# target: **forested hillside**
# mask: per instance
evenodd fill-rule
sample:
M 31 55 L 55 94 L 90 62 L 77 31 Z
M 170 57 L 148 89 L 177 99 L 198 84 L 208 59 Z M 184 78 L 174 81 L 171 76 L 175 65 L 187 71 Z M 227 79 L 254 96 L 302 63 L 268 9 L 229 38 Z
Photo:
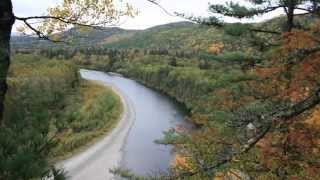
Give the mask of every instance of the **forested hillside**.
M 139 31 L 136 30 L 126 30 L 114 27 L 112 28 L 103 28 L 95 29 L 81 28 L 73 28 L 61 33 L 55 35 L 56 37 L 66 42 L 64 43 L 54 43 L 50 41 L 40 40 L 34 36 L 29 36 L 21 34 L 17 34 L 13 35 L 12 39 L 11 44 L 14 49 L 26 49 L 49 48 L 62 46 L 65 47 L 65 46 L 80 47 L 89 47 L 96 46 L 105 42 L 106 41 L 111 41 L 111 39 L 120 40 L 129 37 Z
M 312 18 L 306 26 L 308 31 L 295 30 L 280 36 L 261 33 L 255 34 L 246 33 L 236 24 L 231 24 L 225 29 L 214 28 L 187 23 L 171 24 L 153 28 L 137 33 L 132 37 L 127 37 L 120 40 L 107 40 L 103 42 L 103 46 L 89 48 L 36 50 L 36 54 L 40 54 L 52 58 L 57 58 L 76 63 L 83 67 L 100 70 L 118 72 L 173 97 L 184 105 L 190 112 L 188 120 L 197 125 L 198 129 L 191 132 L 187 130 L 169 131 L 165 133 L 165 137 L 157 142 L 164 144 L 175 144 L 177 154 L 172 166 L 174 172 L 195 172 L 203 170 L 190 155 L 192 154 L 203 160 L 203 166 L 209 166 L 217 161 L 214 155 L 222 151 L 227 156 L 231 151 L 226 144 L 233 144 L 237 149 L 251 135 L 266 126 L 268 122 L 256 117 L 262 114 L 266 114 L 287 108 L 311 95 L 319 80 L 318 72 L 320 67 L 318 53 L 301 57 L 300 63 L 288 64 L 287 58 L 291 57 L 290 52 L 309 47 L 313 47 L 316 42 L 311 37 L 319 37 L 319 22 Z M 234 170 L 226 171 L 226 174 L 233 173 L 240 175 L 245 172 L 252 177 L 263 179 L 276 179 L 280 176 L 301 179 L 319 179 L 319 136 L 318 105 L 300 115 L 277 123 L 264 138 L 259 141 L 256 146 L 244 155 L 237 155 L 230 165 Z M 264 26 L 277 28 L 282 21 L 281 17 L 267 22 L 255 25 L 255 27 Z M 197 177 L 202 177 L 205 173 Z
M 13 55 L 30 54 L 55 60 L 60 65 L 66 63 L 74 63 L 81 67 L 105 71 L 117 72 L 167 94 L 183 104 L 190 111 L 187 120 L 195 125 L 195 129 L 175 129 L 164 133 L 164 137 L 155 142 L 174 145 L 175 154 L 170 175 L 177 179 L 191 178 L 202 179 L 217 177 L 223 178 L 284 179 L 320 179 L 320 157 L 319 153 L 320 143 L 319 105 L 320 59 L 319 53 L 320 23 L 318 15 L 300 15 L 293 24 L 283 16 L 262 23 L 254 24 L 227 23 L 222 25 L 215 22 L 197 24 L 184 22 L 160 26 L 141 31 L 126 31 L 117 29 L 91 32 L 83 32 L 90 40 L 86 47 L 80 41 L 76 47 L 59 44 L 48 48 L 17 46 L 13 40 Z M 213 6 L 222 12 L 233 15 L 230 9 L 224 9 L 219 6 Z M 83 126 L 75 122 L 69 127 L 75 131 Z M 245 13 L 241 16 L 250 16 L 252 12 L 241 10 L 235 13 Z M 118 173 L 125 176 L 134 177 L 130 173 L 119 170 Z M 66 85 L 66 90 L 72 87 L 69 82 L 58 82 Z M 55 92 L 59 101 L 61 95 L 60 88 Z M 77 73 L 73 72 L 63 80 L 68 80 Z M 74 119 L 78 120 L 77 116 L 68 114 Z
M 68 47 L 73 48 L 89 48 L 96 47 L 100 48 L 133 49 L 151 49 L 174 50 L 197 51 L 206 50 L 209 45 L 216 41 L 226 41 L 231 42 L 236 41 L 236 43 L 226 43 L 230 48 L 235 49 L 245 47 L 247 39 L 235 39 L 231 36 L 227 36 L 224 34 L 237 34 L 242 33 L 237 27 L 241 24 L 230 24 L 229 28 L 225 30 L 208 27 L 189 22 L 178 22 L 154 27 L 144 30 L 128 30 L 117 28 L 87 29 L 89 28 L 75 28 L 57 35 L 61 40 L 65 40 L 68 43 L 53 43 L 49 41 L 39 41 L 36 37 L 24 36 L 13 36 L 11 43 L 14 49 L 39 49 L 43 48 L 47 49 L 47 47 L 60 48 Z M 240 47 L 233 44 L 240 43 Z

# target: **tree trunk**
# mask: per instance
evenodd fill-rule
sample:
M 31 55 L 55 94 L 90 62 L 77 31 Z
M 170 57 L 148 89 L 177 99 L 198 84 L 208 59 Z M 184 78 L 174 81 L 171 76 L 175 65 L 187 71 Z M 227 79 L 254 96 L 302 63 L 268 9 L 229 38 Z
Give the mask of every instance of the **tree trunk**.
M 290 1 L 289 3 L 287 13 L 286 11 L 287 17 L 287 25 L 286 30 L 287 32 L 291 32 L 294 26 L 294 14 L 295 6 L 294 2 Z
M 7 91 L 7 83 L 6 81 L 8 70 L 10 63 L 10 38 L 12 27 L 14 23 L 15 19 L 12 8 L 12 4 L 11 0 L 1 0 L 0 3 L 0 126 L 4 125 L 3 124 L 4 103 L 6 91 Z

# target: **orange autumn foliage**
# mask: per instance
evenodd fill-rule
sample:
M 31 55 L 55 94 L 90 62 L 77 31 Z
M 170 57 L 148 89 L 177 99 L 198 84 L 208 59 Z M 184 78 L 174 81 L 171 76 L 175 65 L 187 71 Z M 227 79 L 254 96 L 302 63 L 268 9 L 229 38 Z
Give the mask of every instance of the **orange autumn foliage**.
M 303 59 L 296 62 L 293 66 L 289 67 L 286 61 L 290 54 L 294 51 L 300 49 L 306 49 L 315 47 L 316 43 L 316 39 L 318 35 L 320 38 L 320 21 L 318 21 L 312 25 L 309 31 L 301 30 L 294 30 L 291 32 L 284 33 L 282 37 L 283 38 L 281 47 L 279 52 L 274 55 L 273 59 L 270 60 L 270 67 L 257 67 L 253 69 L 251 73 L 255 74 L 259 77 L 264 79 L 268 79 L 268 82 L 261 85 L 252 85 L 259 87 L 256 89 L 264 89 L 265 93 L 275 94 L 279 95 L 273 97 L 279 100 L 288 99 L 293 102 L 297 102 L 307 97 L 320 80 L 320 76 L 318 72 L 320 72 L 320 53 L 316 53 L 308 55 Z
M 192 166 L 187 162 L 187 158 L 179 154 L 176 154 L 173 159 L 171 166 L 176 170 L 192 172 L 193 170 Z M 241 171 L 234 169 L 230 169 L 229 171 L 225 172 L 221 172 L 217 173 L 213 180 L 231 180 L 229 179 L 236 180 L 241 180 L 245 176 Z
M 319 82 L 320 78 L 319 71 L 320 73 L 320 53 L 316 53 L 304 60 L 293 69 L 292 76 L 288 85 L 288 87 L 286 91 L 287 94 L 293 102 L 297 102 L 305 98 L 310 95 L 310 91 L 314 88 L 313 87 L 317 86 L 317 82 Z
M 224 48 L 224 44 L 222 43 L 214 43 L 210 45 L 208 49 L 208 52 L 215 54 L 216 54 L 220 53 L 223 49 Z
M 291 145 L 297 145 L 296 148 L 300 148 L 301 150 L 305 150 L 309 149 L 313 147 L 315 147 L 315 143 L 311 133 L 305 130 L 301 130 L 291 127 L 291 129 L 290 129 L 286 139 L 287 143 L 288 143 Z
M 192 172 L 193 170 L 192 166 L 188 163 L 187 158 L 183 156 L 180 154 L 175 154 L 175 155 L 171 163 L 171 167 L 175 170 L 180 171 L 185 171 Z
M 320 162 L 314 162 L 314 160 L 320 158 L 319 154 L 320 152 L 320 140 L 317 135 L 319 131 L 320 107 L 316 107 L 307 118 L 304 114 L 294 118 L 285 123 L 289 130 L 282 132 L 273 132 L 268 134 L 262 139 L 258 142 L 256 147 L 260 150 L 259 161 L 263 167 L 269 169 L 273 169 L 277 167 L 277 164 L 281 164 L 281 166 L 294 167 L 299 167 L 304 169 L 305 173 L 310 174 L 308 175 L 314 174 L 315 178 L 317 173 L 320 169 Z
M 288 52 L 297 49 L 311 48 L 314 47 L 316 42 L 314 40 L 312 36 L 312 34 L 310 34 L 310 32 L 302 30 L 292 30 L 294 31 L 290 32 L 283 33 L 282 37 L 283 37 L 282 49 Z
M 320 125 L 320 108 L 319 106 L 316 108 L 315 109 L 308 118 L 306 118 L 305 122 L 306 124 L 311 126 L 312 127 L 316 128 L 317 126 L 319 129 Z
M 313 48 L 318 45 L 314 38 L 320 38 L 320 21 L 311 26 L 310 31 L 294 30 L 290 33 L 283 34 L 283 39 L 281 49 L 281 53 L 276 54 L 270 61 L 269 67 L 257 67 L 250 71 L 265 81 L 262 83 L 254 82 L 249 86 L 253 88 L 257 91 L 270 95 L 275 100 L 283 101 L 288 99 L 294 104 L 308 97 L 313 92 L 315 88 L 319 86 L 320 78 L 320 53 L 314 53 L 307 56 L 303 59 L 296 60 L 293 65 L 289 66 L 286 63 L 287 58 L 293 52 L 300 49 L 304 49 Z M 320 139 L 318 135 L 320 130 L 320 105 L 294 118 L 280 121 L 282 127 L 287 127 L 287 131 L 274 131 L 269 133 L 257 143 L 257 148 L 261 154 L 259 154 L 259 161 L 263 167 L 269 170 L 276 169 L 277 167 L 300 168 L 304 170 L 302 171 L 311 177 L 318 177 L 317 173 L 320 171 L 320 163 L 315 160 L 320 158 Z M 296 177 L 292 175 L 292 180 Z

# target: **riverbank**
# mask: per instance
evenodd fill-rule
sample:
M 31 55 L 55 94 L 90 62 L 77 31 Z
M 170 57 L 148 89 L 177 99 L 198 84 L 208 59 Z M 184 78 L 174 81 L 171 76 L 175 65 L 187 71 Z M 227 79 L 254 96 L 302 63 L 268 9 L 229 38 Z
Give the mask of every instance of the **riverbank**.
M 119 166 L 122 158 L 122 149 L 126 139 L 128 133 L 134 121 L 134 110 L 128 98 L 111 84 L 101 81 L 95 81 L 100 84 L 111 88 L 120 98 L 123 108 L 122 114 L 120 120 L 115 128 L 109 133 L 102 138 L 88 149 L 72 157 L 57 164 L 58 167 L 62 167 L 68 172 L 67 175 L 72 179 L 93 179 L 97 180 L 102 179 L 112 179 L 114 178 L 113 174 L 108 170 Z M 81 74 L 84 79 L 90 80 L 86 75 L 86 71 L 82 69 Z
M 99 140 L 114 128 L 115 128 L 119 121 L 123 110 L 123 106 L 120 98 L 115 91 L 110 88 L 92 81 L 82 80 L 81 84 L 77 92 L 70 96 L 66 100 L 66 107 L 60 116 L 62 117 L 60 120 L 62 124 L 57 123 L 57 126 L 64 126 L 59 128 L 61 132 L 54 132 L 58 134 L 56 139 L 58 143 L 56 147 L 52 150 L 51 157 L 51 161 L 57 162 L 68 158 L 85 150 Z

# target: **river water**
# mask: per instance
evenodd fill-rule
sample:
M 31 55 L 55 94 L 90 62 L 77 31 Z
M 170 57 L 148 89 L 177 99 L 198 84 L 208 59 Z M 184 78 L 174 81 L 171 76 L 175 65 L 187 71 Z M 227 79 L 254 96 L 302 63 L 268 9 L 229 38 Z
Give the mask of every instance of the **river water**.
M 162 94 L 144 86 L 133 80 L 119 76 L 119 75 L 103 73 L 104 72 L 81 70 L 86 71 L 93 77 L 92 79 L 111 84 L 119 91 L 126 95 L 134 109 L 135 118 L 134 123 L 130 130 L 123 148 L 123 155 L 121 164 L 122 168 L 126 168 L 139 175 L 147 175 L 165 171 L 169 168 L 172 155 L 172 147 L 168 146 L 160 145 L 154 143 L 154 140 L 161 138 L 164 131 L 177 126 L 188 126 L 184 120 L 184 116 L 187 114 L 180 108 L 180 106 L 171 99 Z

